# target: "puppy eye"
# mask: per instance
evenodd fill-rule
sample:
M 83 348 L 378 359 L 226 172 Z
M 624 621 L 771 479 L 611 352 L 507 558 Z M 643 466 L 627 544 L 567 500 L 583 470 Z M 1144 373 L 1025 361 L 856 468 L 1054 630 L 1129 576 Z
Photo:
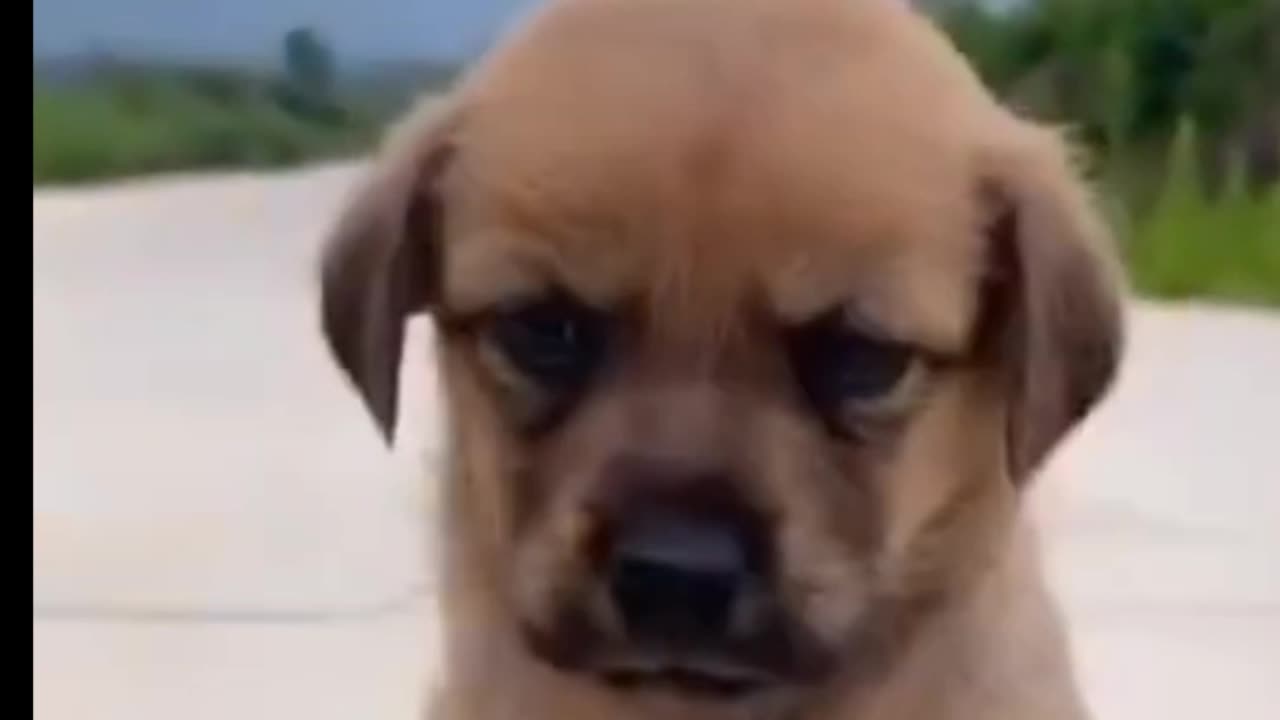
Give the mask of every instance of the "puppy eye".
M 596 368 L 602 359 L 605 343 L 604 321 L 598 312 L 570 299 L 557 297 L 528 303 L 499 311 L 494 317 L 490 331 L 493 342 L 516 369 L 537 382 L 556 389 L 570 389 L 584 382 Z
M 907 374 L 916 358 L 911 346 L 876 338 L 844 327 L 836 320 L 824 319 L 798 331 L 793 340 L 793 359 L 800 384 L 813 403 L 822 411 L 838 415 L 847 403 L 865 404 L 880 400 L 892 394 Z

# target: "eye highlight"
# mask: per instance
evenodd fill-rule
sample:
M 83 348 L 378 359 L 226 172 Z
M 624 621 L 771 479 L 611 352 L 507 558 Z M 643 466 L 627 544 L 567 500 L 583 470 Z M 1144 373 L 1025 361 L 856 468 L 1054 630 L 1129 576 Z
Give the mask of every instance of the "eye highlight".
M 601 313 L 566 296 L 554 295 L 500 309 L 493 315 L 488 330 L 489 339 L 516 371 L 546 388 L 560 392 L 571 391 L 585 384 L 603 360 L 607 338 L 605 319 Z
M 910 345 L 880 338 L 848 327 L 838 313 L 831 313 L 792 331 L 790 341 L 791 358 L 797 380 L 809 400 L 820 413 L 839 424 L 852 412 L 873 410 L 889 401 L 917 364 L 918 355 Z

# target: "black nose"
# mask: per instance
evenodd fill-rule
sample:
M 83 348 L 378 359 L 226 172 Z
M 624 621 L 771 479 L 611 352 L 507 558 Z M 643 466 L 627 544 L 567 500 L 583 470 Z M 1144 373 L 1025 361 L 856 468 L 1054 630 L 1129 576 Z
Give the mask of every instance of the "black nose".
M 690 516 L 672 512 L 647 512 L 627 521 L 615 538 L 610 558 L 609 583 L 613 600 L 631 640 L 668 645 L 711 642 L 724 639 L 730 631 L 733 615 L 750 591 L 755 570 L 757 552 L 750 532 L 739 525 L 723 519 Z

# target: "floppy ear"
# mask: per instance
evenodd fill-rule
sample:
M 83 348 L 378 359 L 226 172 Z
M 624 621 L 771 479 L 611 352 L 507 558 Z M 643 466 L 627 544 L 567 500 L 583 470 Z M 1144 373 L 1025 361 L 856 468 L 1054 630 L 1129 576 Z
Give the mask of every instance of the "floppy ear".
M 1034 129 L 1024 143 L 1003 154 L 992 176 L 993 220 L 989 230 L 992 247 L 992 284 L 987 298 L 996 319 L 996 355 L 1008 399 L 1006 436 L 1010 476 L 1021 486 L 1034 473 L 1063 437 L 1087 416 L 1101 400 L 1114 380 L 1124 347 L 1123 284 L 1110 233 L 1100 213 L 1093 207 L 1083 182 L 1072 167 L 1065 145 L 1057 136 Z
M 434 301 L 438 280 L 441 210 L 435 184 L 451 152 L 445 137 L 446 114 L 438 113 L 429 116 L 417 115 L 397 129 L 342 208 L 322 248 L 320 262 L 320 298 L 322 330 L 332 357 L 356 388 L 387 443 L 393 440 L 398 408 L 398 380 L 405 325 L 410 315 L 427 310 Z

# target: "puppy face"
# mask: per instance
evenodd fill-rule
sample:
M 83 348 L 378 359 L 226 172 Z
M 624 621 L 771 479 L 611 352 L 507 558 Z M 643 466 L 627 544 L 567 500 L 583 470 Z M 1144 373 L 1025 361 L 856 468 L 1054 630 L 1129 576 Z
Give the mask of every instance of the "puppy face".
M 326 338 L 384 432 L 392 432 L 402 324 L 412 312 L 430 311 L 438 325 L 454 457 L 449 520 L 469 584 L 531 658 L 618 693 L 634 687 L 692 698 L 813 687 L 827 678 L 883 671 L 922 616 L 960 595 L 993 561 L 1015 516 L 1018 495 L 1048 452 L 1096 404 L 1114 374 L 1121 336 L 1116 283 L 1105 240 L 1056 138 L 1005 115 L 933 31 L 899 2 L 581 0 L 556 3 L 512 36 L 431 117 L 410 119 L 386 149 L 327 244 L 322 280 Z

